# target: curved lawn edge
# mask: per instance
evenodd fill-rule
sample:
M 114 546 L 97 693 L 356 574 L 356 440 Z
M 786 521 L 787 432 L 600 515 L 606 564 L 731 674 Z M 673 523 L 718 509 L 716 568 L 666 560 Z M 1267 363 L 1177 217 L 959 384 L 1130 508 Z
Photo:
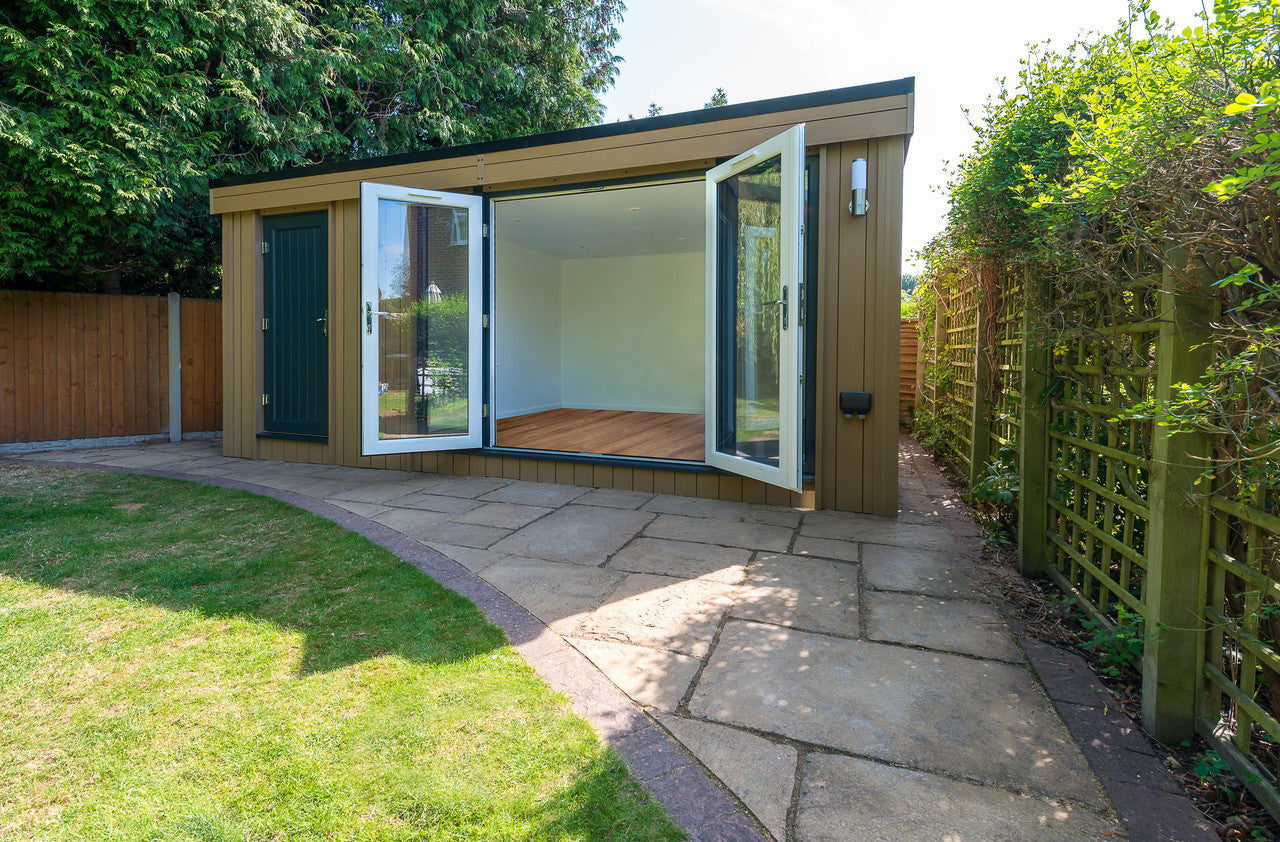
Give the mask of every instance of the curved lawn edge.
M 683 748 L 597 670 L 589 660 L 516 602 L 460 563 L 385 526 L 318 499 L 290 491 L 214 476 L 47 459 L 2 460 L 22 467 L 50 467 L 151 476 L 249 492 L 293 505 L 356 533 L 400 558 L 445 588 L 468 598 L 489 621 L 503 630 L 514 649 L 552 689 L 570 697 L 573 711 L 587 721 L 604 742 L 619 752 L 633 777 L 653 795 L 680 829 L 696 840 L 759 841 L 767 839 L 734 799 L 717 786 Z

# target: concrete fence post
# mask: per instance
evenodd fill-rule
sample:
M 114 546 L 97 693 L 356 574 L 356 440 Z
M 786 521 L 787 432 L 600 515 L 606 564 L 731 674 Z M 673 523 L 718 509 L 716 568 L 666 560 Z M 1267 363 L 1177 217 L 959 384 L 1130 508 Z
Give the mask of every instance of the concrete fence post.
M 1019 408 L 1020 416 L 1019 456 L 1018 537 L 1019 563 L 1021 574 L 1031 578 L 1042 578 L 1048 559 L 1049 420 L 1050 410 L 1047 393 L 1050 380 L 1051 350 L 1043 333 L 1037 330 L 1048 307 L 1049 297 L 1047 280 L 1028 269 L 1024 273 L 1021 325 L 1022 365 Z
M 1202 559 L 1206 551 L 1208 505 L 1194 481 L 1205 472 L 1211 452 L 1209 439 L 1196 432 L 1176 432 L 1158 416 L 1152 428 L 1152 455 L 1147 497 L 1152 515 L 1147 527 L 1146 636 L 1142 665 L 1142 721 L 1147 730 L 1164 743 L 1174 744 L 1192 737 L 1204 638 Z M 1159 330 L 1156 349 L 1156 381 L 1153 395 L 1158 405 L 1174 395 L 1179 384 L 1194 382 L 1210 368 L 1214 354 L 1210 326 L 1212 310 L 1208 297 L 1194 295 L 1166 267 L 1159 293 Z M 1188 266 L 1187 255 L 1181 252 L 1168 254 L 1165 259 L 1173 266 Z
M 180 325 L 181 307 L 180 293 L 170 292 L 167 297 L 168 309 L 168 384 L 169 406 L 169 441 L 178 442 L 182 440 L 181 393 L 181 329 Z

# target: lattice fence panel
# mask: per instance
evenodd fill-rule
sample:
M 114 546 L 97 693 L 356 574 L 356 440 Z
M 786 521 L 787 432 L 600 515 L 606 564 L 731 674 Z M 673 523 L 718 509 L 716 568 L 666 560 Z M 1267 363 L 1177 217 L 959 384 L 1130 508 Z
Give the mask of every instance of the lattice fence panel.
M 990 426 L 990 453 L 995 457 L 1004 447 L 1016 450 L 1019 439 L 1022 366 L 1022 329 L 1023 295 L 1021 283 L 1014 278 L 1004 278 L 999 286 L 992 335 L 991 361 L 993 410 Z
M 1117 414 L 1147 399 L 1155 381 L 1156 290 L 1148 279 L 1103 293 L 1082 296 L 1068 308 L 1068 322 L 1086 327 L 1075 340 L 1054 349 L 1055 393 L 1050 403 L 1049 506 L 1049 536 L 1052 548 L 1050 575 L 1103 618 L 1114 621 L 1124 616 L 1145 616 L 1146 528 L 1150 513 L 1147 491 L 1152 423 L 1149 419 L 1122 419 Z
M 1259 799 L 1275 814 L 1280 813 L 1280 795 L 1277 791 L 1277 775 L 1280 771 L 1280 724 L 1274 714 L 1280 695 L 1280 657 L 1276 643 L 1280 628 L 1280 519 L 1276 513 L 1280 506 L 1276 493 L 1260 486 L 1241 500 L 1234 485 L 1226 485 L 1210 497 L 1211 527 L 1206 556 L 1206 658 L 1202 665 L 1203 697 L 1196 727 L 1229 763 Z
M 964 473 L 968 471 L 973 433 L 972 412 L 975 391 L 974 376 L 976 355 L 978 302 L 981 292 L 976 270 L 958 277 L 955 289 L 947 298 L 943 312 L 943 338 L 949 353 L 945 370 L 938 372 L 939 392 L 937 399 L 939 419 L 947 435 L 939 442 L 945 457 Z

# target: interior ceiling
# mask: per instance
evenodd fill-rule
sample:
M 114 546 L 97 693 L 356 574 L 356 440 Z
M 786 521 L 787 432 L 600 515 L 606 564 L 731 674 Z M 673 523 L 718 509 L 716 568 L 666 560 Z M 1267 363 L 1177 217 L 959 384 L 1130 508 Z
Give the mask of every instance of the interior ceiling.
M 705 233 L 705 185 L 703 181 L 591 191 L 531 198 L 498 201 L 493 204 L 496 244 L 511 243 L 539 251 L 560 259 L 577 259 L 691 252 L 702 252 Z

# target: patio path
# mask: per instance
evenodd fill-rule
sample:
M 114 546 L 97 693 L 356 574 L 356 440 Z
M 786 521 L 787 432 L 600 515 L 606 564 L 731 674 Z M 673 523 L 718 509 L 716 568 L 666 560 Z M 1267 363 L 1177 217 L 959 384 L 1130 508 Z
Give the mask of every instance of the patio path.
M 879 839 L 1079 840 L 1124 838 L 1124 831 L 1095 775 L 1033 674 L 992 599 L 994 588 L 974 560 L 976 530 L 926 456 L 904 439 L 900 518 L 890 519 L 555 484 L 223 458 L 217 442 L 146 445 L 27 455 L 13 458 L 209 478 L 222 484 L 260 486 L 359 529 L 478 602 L 552 685 L 567 691 L 684 828 L 704 839 L 846 840 Z M 461 564 L 537 618 L 526 615 L 422 546 Z

